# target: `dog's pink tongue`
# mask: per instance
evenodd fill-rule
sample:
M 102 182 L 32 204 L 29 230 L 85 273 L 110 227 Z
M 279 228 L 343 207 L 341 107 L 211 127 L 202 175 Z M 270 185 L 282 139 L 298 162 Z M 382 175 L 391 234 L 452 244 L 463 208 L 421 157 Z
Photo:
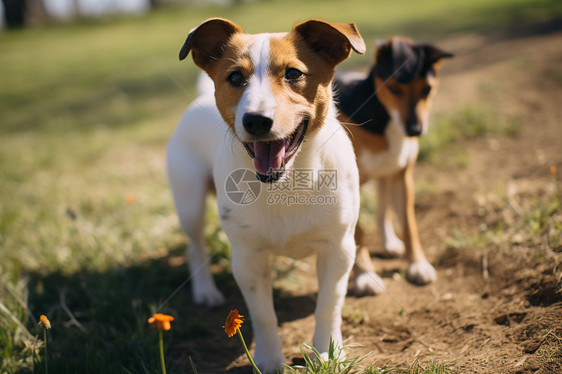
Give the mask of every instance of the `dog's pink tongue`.
M 263 142 L 254 142 L 254 152 L 255 156 L 254 161 L 254 165 L 258 173 L 265 175 L 267 175 L 279 170 L 282 166 L 282 160 L 285 155 L 285 140 L 277 140 L 279 141 Z

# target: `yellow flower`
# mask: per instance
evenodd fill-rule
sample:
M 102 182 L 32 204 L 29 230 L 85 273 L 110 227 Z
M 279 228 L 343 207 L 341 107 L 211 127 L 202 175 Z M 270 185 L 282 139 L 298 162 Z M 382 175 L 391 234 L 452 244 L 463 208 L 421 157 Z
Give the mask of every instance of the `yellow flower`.
M 50 321 L 48 319 L 45 315 L 41 315 L 38 323 L 39 327 L 40 327 L 47 330 L 48 329 L 52 328 L 51 327 Z
M 174 317 L 160 313 L 155 313 L 152 317 L 148 319 L 148 323 L 150 324 L 154 324 L 155 325 L 157 329 L 167 331 L 171 329 L 171 325 L 170 322 L 174 320 Z
M 237 331 L 240 327 L 243 322 L 242 318 L 243 316 L 238 314 L 238 310 L 236 309 L 232 309 L 227 317 L 225 324 L 223 327 L 228 337 L 232 337 Z

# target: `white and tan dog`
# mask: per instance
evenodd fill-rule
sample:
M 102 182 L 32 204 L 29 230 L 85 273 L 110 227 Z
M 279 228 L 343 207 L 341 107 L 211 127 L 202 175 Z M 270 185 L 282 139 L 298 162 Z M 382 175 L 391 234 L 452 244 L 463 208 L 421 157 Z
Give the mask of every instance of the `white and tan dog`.
M 180 53 L 181 60 L 191 52 L 195 63 L 205 71 L 214 82 L 214 90 L 204 90 L 184 115 L 168 146 L 168 169 L 175 202 L 182 227 L 191 239 L 188 253 L 195 303 L 213 306 L 224 301 L 212 278 L 202 233 L 206 194 L 214 181 L 222 227 L 231 241 L 233 274 L 243 294 L 251 315 L 256 345 L 255 358 L 260 369 L 267 373 L 281 367 L 285 361 L 272 299 L 272 286 L 269 261 L 271 255 L 278 254 L 299 258 L 317 253 L 318 293 L 313 344 L 321 352 L 328 352 L 330 338 L 341 346 L 341 311 L 356 250 L 354 232 L 359 210 L 359 177 L 351 141 L 337 119 L 331 84 L 335 66 L 349 56 L 352 50 L 364 54 L 365 45 L 354 24 L 336 24 L 318 20 L 310 20 L 296 25 L 287 33 L 245 35 L 238 25 L 224 19 L 210 19 L 191 31 Z

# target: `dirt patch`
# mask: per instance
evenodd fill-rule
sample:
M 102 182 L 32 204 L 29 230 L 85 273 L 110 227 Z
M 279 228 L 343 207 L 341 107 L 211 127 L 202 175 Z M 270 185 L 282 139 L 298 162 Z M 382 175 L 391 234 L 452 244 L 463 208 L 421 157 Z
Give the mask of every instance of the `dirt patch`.
M 445 65 L 435 112 L 452 111 L 468 103 L 487 103 L 495 106 L 502 115 L 517 118 L 521 125 L 519 132 L 512 136 L 478 138 L 461 145 L 469 160 L 464 168 L 449 167 L 445 170 L 435 165 L 421 164 L 416 170 L 416 180 L 431 187 L 431 192 L 420 192 L 417 201 L 417 215 L 422 242 L 431 262 L 437 265 L 439 282 L 425 287 L 417 287 L 406 282 L 401 274 L 407 264 L 401 260 L 376 259 L 377 271 L 385 278 L 387 293 L 374 297 L 347 297 L 344 312 L 343 333 L 347 343 L 363 345 L 352 354 L 374 351 L 362 364 L 408 368 L 414 361 L 446 363 L 457 373 L 545 373 L 562 372 L 562 334 L 561 247 L 553 238 L 562 234 L 551 227 L 541 227 L 541 212 L 548 216 L 548 200 L 560 201 L 562 188 L 559 177 L 562 172 L 561 96 L 562 31 L 527 35 L 464 36 L 442 41 L 441 46 L 456 53 L 456 57 Z M 285 356 L 299 363 L 299 344 L 311 341 L 314 327 L 313 314 L 316 288 L 313 261 L 301 263 L 282 262 L 280 266 L 293 266 L 289 276 L 277 280 L 276 301 Z M 213 330 L 204 337 L 173 343 L 178 363 L 185 362 L 184 350 L 194 353 L 200 373 L 212 372 L 249 373 L 250 369 L 236 341 L 226 339 Z M 213 325 L 227 314 L 227 307 L 214 311 L 202 311 L 198 308 L 190 308 L 189 312 Z M 229 279 L 232 292 L 226 305 L 245 310 L 239 294 Z M 374 253 L 381 250 L 378 237 L 374 231 L 370 236 Z M 533 218 L 527 216 L 539 210 L 535 232 Z M 252 339 L 248 325 L 244 335 Z M 478 244 L 478 236 L 484 239 L 485 245 Z

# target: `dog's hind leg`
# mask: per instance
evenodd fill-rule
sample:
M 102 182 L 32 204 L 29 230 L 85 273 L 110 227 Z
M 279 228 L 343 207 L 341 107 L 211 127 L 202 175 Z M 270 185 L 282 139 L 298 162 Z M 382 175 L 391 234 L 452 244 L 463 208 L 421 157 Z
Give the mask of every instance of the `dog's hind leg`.
M 210 271 L 210 259 L 207 253 L 203 233 L 207 191 L 211 182 L 211 170 L 198 157 L 187 150 L 176 146 L 168 148 L 168 155 L 167 160 L 169 177 L 173 195 L 181 226 L 184 231 L 188 236 L 190 241 L 187 247 L 187 253 L 194 303 L 211 307 L 224 303 L 224 297 L 215 284 Z

